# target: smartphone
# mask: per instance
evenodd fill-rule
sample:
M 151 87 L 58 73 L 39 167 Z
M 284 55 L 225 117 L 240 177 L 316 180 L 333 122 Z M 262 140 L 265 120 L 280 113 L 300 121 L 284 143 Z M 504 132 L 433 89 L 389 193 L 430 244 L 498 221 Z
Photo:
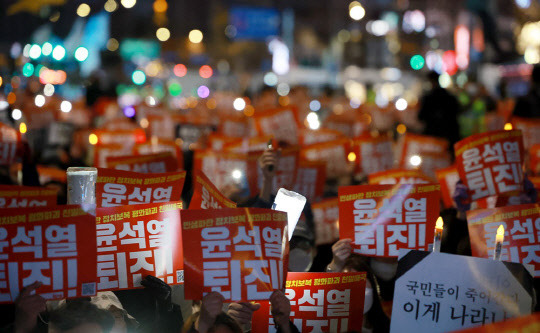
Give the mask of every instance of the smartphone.
M 275 200 L 272 206 L 273 210 L 281 211 L 287 213 L 288 225 L 288 234 L 289 240 L 291 239 L 295 228 L 302 213 L 304 207 L 306 203 L 306 198 L 302 195 L 295 192 L 280 188 L 277 193 Z

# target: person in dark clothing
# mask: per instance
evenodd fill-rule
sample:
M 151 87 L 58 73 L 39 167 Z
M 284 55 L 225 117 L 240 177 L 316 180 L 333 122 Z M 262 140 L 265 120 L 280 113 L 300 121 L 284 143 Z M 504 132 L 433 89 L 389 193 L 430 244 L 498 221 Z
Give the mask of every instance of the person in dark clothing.
M 518 99 L 513 112 L 513 116 L 521 117 L 526 118 L 540 118 L 540 65 L 538 64 L 533 67 L 531 78 L 531 84 L 529 92 L 524 96 Z
M 421 107 L 418 114 L 418 119 L 425 124 L 423 134 L 444 138 L 448 140 L 452 147 L 455 142 L 459 141 L 459 127 L 457 119 L 459 111 L 459 104 L 457 99 L 445 89 L 440 86 L 439 81 L 439 75 L 433 71 L 428 74 L 428 78 L 433 88 L 423 96 L 421 100 Z

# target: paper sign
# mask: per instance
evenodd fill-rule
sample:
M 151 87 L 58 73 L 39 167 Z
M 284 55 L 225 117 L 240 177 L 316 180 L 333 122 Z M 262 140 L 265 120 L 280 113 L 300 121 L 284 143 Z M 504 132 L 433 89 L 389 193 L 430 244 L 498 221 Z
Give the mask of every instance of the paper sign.
M 267 111 L 257 113 L 254 118 L 257 130 L 260 135 L 272 136 L 279 141 L 284 141 L 295 146 L 299 143 L 298 139 L 299 133 L 299 124 L 296 107 L 288 107 L 274 110 L 265 110 Z
M 435 223 L 439 215 L 440 185 L 431 184 L 421 185 L 405 184 L 401 185 L 364 185 L 339 187 L 339 231 L 341 239 L 348 238 L 353 239 L 353 252 L 369 256 L 390 257 L 397 257 L 399 249 L 403 248 L 423 250 L 427 250 L 428 243 L 432 243 Z
M 136 154 L 142 155 L 162 153 L 171 153 L 177 159 L 178 168 L 183 168 L 183 154 L 180 146 L 175 141 L 169 140 L 152 138 L 151 140 L 145 143 L 137 144 L 134 149 Z
M 343 138 L 345 136 L 341 132 L 334 130 L 324 128 L 320 128 L 316 130 L 306 129 L 300 129 L 300 142 L 302 146 L 307 146 L 312 144 L 321 143 L 332 141 Z
M 317 203 L 312 204 L 311 209 L 312 209 L 315 227 L 315 232 L 316 238 L 315 243 L 316 245 L 331 244 L 339 239 L 339 198 L 330 198 Z
M 451 158 L 449 152 L 445 152 L 441 153 L 423 153 L 421 156 L 421 163 L 419 167 L 422 172 L 429 177 L 435 179 L 436 177 L 436 170 L 445 168 L 451 166 Z M 414 169 L 413 167 L 409 167 L 409 169 Z
M 95 239 L 96 235 L 95 218 L 87 214 L 78 206 L 57 206 L 44 208 L 3 209 L 0 218 L 0 246 L 2 250 L 0 254 L 0 303 L 9 303 L 14 302 L 22 288 L 38 281 L 44 283 L 36 292 L 46 299 L 58 299 L 89 296 L 94 296 L 96 292 L 96 259 L 97 255 Z
M 305 196 L 308 201 L 312 202 L 323 195 L 326 178 L 326 163 L 321 161 L 314 161 L 300 160 L 296 175 L 296 181 L 293 190 Z
M 445 208 L 451 208 L 456 206 L 453 199 L 453 193 L 454 195 L 456 185 L 459 180 L 459 175 L 456 166 L 451 166 L 443 169 L 436 170 L 436 176 L 441 187 L 441 194 L 442 198 Z
M 381 185 L 390 184 L 424 184 L 436 182 L 434 180 L 424 174 L 419 170 L 394 169 L 392 170 L 383 171 L 370 174 L 368 177 L 369 184 L 383 184 Z
M 483 325 L 529 314 L 532 309 L 533 279 L 524 267 L 520 264 L 443 253 L 401 250 L 395 286 L 390 332 L 448 332 L 464 328 Z
M 509 192 L 518 192 L 522 189 L 523 175 L 521 167 L 523 160 L 523 151 L 522 136 L 520 131 L 515 130 L 511 131 L 500 131 L 488 132 L 471 136 L 455 144 L 456 165 L 461 179 L 468 188 L 472 199 L 475 200 L 486 197 Z
M 0 208 L 15 208 L 38 207 L 46 207 L 55 206 L 57 202 L 57 191 L 41 187 L 35 187 L 12 185 L 0 185 Z
M 530 168 L 531 172 L 535 175 L 540 175 L 540 144 L 539 144 L 532 146 L 529 150 L 529 154 Z
M 115 144 L 123 146 L 127 149 L 131 149 L 138 143 L 142 143 L 146 141 L 146 136 L 144 130 L 140 129 L 124 130 L 110 130 L 100 129 L 94 131 L 98 138 L 98 143 L 104 145 Z
M 527 150 L 534 145 L 540 144 L 540 120 L 538 119 L 521 118 L 517 117 L 512 117 L 512 121 L 514 129 L 521 130 L 523 137 L 523 145 Z
M 295 183 L 299 162 L 299 147 L 289 147 L 280 150 L 278 162 L 276 166 L 275 174 L 273 178 L 273 193 L 280 188 L 292 189 Z M 259 185 L 259 189 L 261 188 L 264 180 L 262 170 L 261 168 L 257 168 L 258 172 Z
M 202 171 L 195 171 L 193 189 L 193 194 L 189 208 L 192 209 L 209 209 L 232 208 L 236 208 L 236 203 L 230 200 L 219 191 L 206 176 Z
M 350 140 L 346 139 L 341 139 L 324 143 L 315 144 L 307 147 L 303 147 L 301 151 L 301 157 L 310 161 L 322 161 L 326 162 L 326 169 L 327 177 L 332 178 L 347 175 L 350 171 L 348 159 L 347 159 L 350 149 Z
M 502 260 L 525 264 L 533 265 L 535 270 L 534 277 L 540 277 L 540 241 L 538 237 L 540 234 L 540 204 L 536 204 L 516 205 L 491 209 L 467 211 L 467 218 L 472 254 L 478 257 L 493 258 L 495 246 L 495 239 L 498 227 L 503 224 L 505 234 L 501 256 Z
M 447 151 L 449 144 L 447 140 L 441 138 L 430 136 L 407 133 L 402 137 L 398 146 L 401 146 L 400 154 L 399 165 L 400 167 L 411 168 L 410 159 L 413 155 L 417 155 L 421 157 L 425 153 L 443 154 Z
M 103 168 L 107 166 L 107 159 L 111 157 L 118 156 L 124 156 L 133 154 L 132 148 L 127 147 L 127 148 L 121 145 L 115 144 L 99 144 L 94 146 L 94 159 L 93 164 L 95 167 L 99 167 Z
M 285 294 L 291 303 L 291 312 L 290 319 L 300 332 L 361 332 L 362 328 L 364 300 L 365 294 L 366 272 L 344 273 L 291 273 L 287 275 Z M 252 322 L 252 332 L 276 332 L 269 301 L 262 301 L 260 310 L 255 311 Z
M 170 285 L 178 284 L 183 282 L 183 259 L 180 217 L 181 202 L 162 203 L 124 206 L 104 208 L 98 208 L 96 213 L 97 241 L 97 287 L 98 291 L 129 289 L 141 287 L 140 281 L 148 274 L 159 278 Z
M 180 172 L 153 174 L 147 174 L 111 169 L 99 168 L 96 186 L 96 201 L 97 207 L 107 207 L 151 203 L 163 203 L 173 201 L 180 201 L 186 173 L 184 171 Z
M 519 333 L 517 332 L 525 333 L 529 333 L 540 332 L 540 312 L 536 312 L 531 315 L 519 317 L 514 319 L 498 322 L 491 324 L 482 326 L 478 326 L 468 329 L 457 331 L 454 333 Z
M 220 132 L 227 136 L 240 138 L 248 136 L 248 123 L 242 118 L 238 119 L 234 119 L 228 118 L 224 119 L 220 122 Z
M 106 159 L 108 168 L 142 173 L 162 173 L 178 171 L 178 161 L 171 153 L 165 152 L 167 153 L 161 153 L 145 155 L 112 156 Z
M 200 299 L 208 292 L 215 291 L 221 293 L 226 301 L 243 301 L 268 300 L 274 289 L 284 289 L 288 255 L 286 251 L 288 247 L 286 226 L 287 222 L 287 214 L 266 209 L 248 208 L 229 208 L 214 210 L 186 210 L 181 212 L 184 244 L 185 278 L 185 299 Z
M 15 129 L 0 122 L 0 166 L 5 166 L 10 165 L 15 162 L 17 156 L 18 150 L 18 146 L 21 139 L 21 134 Z
M 370 174 L 391 169 L 394 163 L 392 146 L 393 144 L 391 139 L 385 136 L 374 137 L 368 136 L 364 136 L 364 137 L 357 139 L 353 142 L 353 151 L 356 155 L 356 162 L 358 170 L 359 171 L 365 174 Z

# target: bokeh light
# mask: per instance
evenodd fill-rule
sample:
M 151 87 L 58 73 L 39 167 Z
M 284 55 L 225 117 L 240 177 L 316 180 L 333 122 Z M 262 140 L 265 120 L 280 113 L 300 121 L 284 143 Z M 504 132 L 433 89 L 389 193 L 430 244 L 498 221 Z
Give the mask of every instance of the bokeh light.
M 83 17 L 85 17 L 89 15 L 91 10 L 90 6 L 88 4 L 84 3 L 83 3 L 79 5 L 76 12 L 78 16 Z
M 415 70 L 419 70 L 423 68 L 425 64 L 425 62 L 424 58 L 420 55 L 414 55 L 410 60 L 410 64 L 411 68 Z
M 46 99 L 45 101 L 45 96 L 41 95 L 36 95 L 35 99 L 34 101 L 36 106 L 40 107 L 44 106 Z
M 39 45 L 35 44 L 29 48 L 28 55 L 31 59 L 38 59 L 41 55 L 41 48 Z
M 191 42 L 195 44 L 202 42 L 203 38 L 203 34 L 200 30 L 194 29 L 195 30 L 191 30 L 188 37 L 190 41 Z
M 26 77 L 29 77 L 33 75 L 34 71 L 34 65 L 31 63 L 27 63 L 23 66 L 22 70 L 22 74 Z
M 176 76 L 181 77 L 185 76 L 187 73 L 187 69 L 185 65 L 181 64 L 178 64 L 174 66 L 173 71 Z
M 156 35 L 157 39 L 163 42 L 168 40 L 170 37 L 170 33 L 169 29 L 163 27 L 158 29 L 157 28 Z
M 60 61 L 65 57 L 66 53 L 66 51 L 64 47 L 60 45 L 55 46 L 52 53 L 52 56 L 55 60 Z
M 208 78 L 212 77 L 213 73 L 213 71 L 211 67 L 207 65 L 202 65 L 199 71 L 199 75 L 203 78 Z
M 133 83 L 137 85 L 141 85 L 145 83 L 146 81 L 146 76 L 144 72 L 140 70 L 135 70 L 132 75 L 132 79 Z
M 22 117 L 22 113 L 20 109 L 14 109 L 11 114 L 12 118 L 15 120 L 20 120 Z
M 126 8 L 131 8 L 135 6 L 137 1 L 135 0 L 121 0 L 121 4 Z
M 233 105 L 234 109 L 238 111 L 242 111 L 246 107 L 246 103 L 244 99 L 239 97 L 234 100 Z
M 62 101 L 60 107 L 61 111 L 65 113 L 69 113 L 72 109 L 72 105 L 71 102 L 67 101 Z
M 210 91 L 208 87 L 204 85 L 201 85 L 197 90 L 197 95 L 201 98 L 206 98 L 210 95 Z
M 89 52 L 85 47 L 78 47 L 75 52 L 74 56 L 77 61 L 82 62 L 86 60 L 88 58 Z

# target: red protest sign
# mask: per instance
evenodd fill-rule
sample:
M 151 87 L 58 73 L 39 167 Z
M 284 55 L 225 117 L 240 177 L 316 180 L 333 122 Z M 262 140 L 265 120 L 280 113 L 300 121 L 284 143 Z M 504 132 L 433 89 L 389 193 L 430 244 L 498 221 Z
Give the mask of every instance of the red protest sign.
M 178 171 L 178 161 L 171 153 L 165 152 L 167 153 L 161 153 L 145 155 L 112 156 L 106 158 L 107 164 L 107 168 L 143 173 L 161 173 Z
M 127 148 L 121 145 L 115 144 L 99 144 L 94 146 L 94 159 L 93 164 L 95 167 L 99 167 L 104 168 L 107 164 L 107 159 L 114 156 L 124 156 L 129 155 L 133 153 L 132 148 L 128 147 Z
M 401 185 L 368 185 L 339 187 L 339 231 L 341 239 L 348 238 L 353 239 L 353 251 L 362 255 L 385 257 L 397 257 L 400 248 L 408 249 L 427 250 L 428 243 L 432 242 L 434 233 L 435 222 L 439 215 L 440 185 L 431 184 L 423 185 L 405 184 Z
M 19 144 L 21 140 L 21 134 L 15 129 L 0 122 L 0 166 L 5 166 L 10 165 L 14 163 L 17 157 Z
M 410 158 L 415 155 L 421 156 L 425 153 L 442 154 L 447 151 L 449 144 L 447 140 L 441 138 L 430 136 L 407 133 L 400 140 L 398 147 L 398 152 L 401 152 L 399 162 L 399 166 L 405 168 L 411 168 Z
M 460 178 L 456 166 L 451 166 L 443 169 L 436 170 L 436 176 L 441 187 L 441 194 L 442 198 L 445 208 L 451 208 L 455 206 L 453 199 L 453 195 L 455 190 L 456 185 Z
M 219 191 L 206 176 L 202 171 L 195 171 L 193 179 L 194 182 L 193 187 L 193 195 L 190 204 L 189 209 L 208 209 L 231 208 L 236 208 L 236 203 L 230 200 Z
M 249 188 L 251 194 L 256 193 L 258 189 L 257 178 L 257 162 L 259 155 L 258 153 L 250 153 L 246 154 L 242 153 L 223 152 L 207 150 L 199 150 L 195 152 L 193 170 L 200 170 L 207 175 L 214 185 L 221 191 L 229 187 Z
M 501 260 L 533 265 L 535 269 L 534 277 L 540 277 L 540 242 L 538 238 L 540 231 L 540 204 L 536 203 L 534 204 L 518 205 L 489 209 L 467 211 L 467 218 L 472 254 L 478 257 L 492 258 L 495 247 L 495 241 L 497 230 L 502 224 L 505 231 Z
M 43 284 L 36 292 L 46 299 L 58 299 L 88 296 L 94 296 L 96 292 L 96 259 L 97 255 L 95 239 L 96 233 L 95 218 L 85 212 L 78 206 L 57 206 L 44 208 L 3 209 L 0 219 L 0 242 L 2 249 L 0 256 L 0 303 L 7 303 L 14 302 L 22 288 L 37 281 Z
M 279 157 L 276 168 L 275 173 L 273 180 L 273 187 L 275 193 L 281 188 L 291 189 L 294 186 L 297 174 L 299 163 L 299 147 L 295 146 L 291 147 L 284 148 L 279 151 Z M 258 181 L 259 189 L 262 185 L 263 179 L 262 170 L 258 168 Z
M 187 210 L 181 212 L 182 236 L 184 240 L 185 282 L 185 299 L 201 299 L 204 294 L 213 291 L 221 292 L 226 301 L 240 301 L 267 300 L 273 291 L 283 289 L 287 267 L 287 256 L 288 241 L 286 228 L 287 222 L 286 213 L 266 209 L 248 208 L 230 208 L 214 210 Z
M 55 206 L 57 202 L 57 191 L 41 187 L 35 187 L 12 185 L 0 185 L 0 208 L 14 208 L 37 207 L 46 207 Z
M 310 161 L 322 161 L 326 162 L 326 169 L 327 177 L 332 178 L 346 175 L 351 171 L 350 164 L 348 161 L 348 155 L 350 151 L 350 139 L 340 139 L 333 141 L 311 145 L 307 147 L 303 147 L 301 150 L 301 157 Z
M 434 183 L 435 181 L 421 172 L 420 170 L 395 169 L 391 170 L 383 171 L 371 174 L 368 176 L 368 180 L 369 184 L 379 184 L 383 185 L 388 184 L 421 184 Z
M 287 277 L 285 293 L 291 304 L 291 312 L 290 319 L 300 332 L 346 332 L 350 331 L 361 332 L 362 328 L 366 280 L 366 272 L 342 273 L 291 273 Z M 276 328 L 272 317 L 269 301 L 261 302 L 261 308 L 255 312 L 252 322 L 252 332 L 275 332 Z
M 316 236 L 315 245 L 330 244 L 339 239 L 339 200 L 337 197 L 328 199 L 312 204 L 311 210 L 312 209 L 315 227 L 315 234 Z
M 538 145 L 533 145 L 529 150 L 529 161 L 530 165 L 529 166 L 532 173 L 536 175 L 540 175 L 540 144 L 536 144 Z
M 473 200 L 510 192 L 518 192 L 522 189 L 523 175 L 521 167 L 523 160 L 523 148 L 521 131 L 500 131 L 488 132 L 471 136 L 455 144 L 456 166 L 461 179 L 468 188 L 472 199 Z
M 323 195 L 326 178 L 326 163 L 322 161 L 313 161 L 301 160 L 299 163 L 296 175 L 296 181 L 294 187 L 294 191 L 305 196 L 308 201 L 312 202 Z
M 389 137 L 385 136 L 372 137 L 368 135 L 354 140 L 353 145 L 353 151 L 356 155 L 356 159 L 357 169 L 364 174 L 370 174 L 387 170 L 392 168 L 394 161 L 392 145 L 393 145 L 392 141 Z
M 113 169 L 99 168 L 95 191 L 97 207 L 107 207 L 151 203 L 163 203 L 173 201 L 180 201 L 186 173 L 185 171 L 168 173 L 152 174 L 146 174 Z
M 171 153 L 176 158 L 177 162 L 179 168 L 183 168 L 183 154 L 180 145 L 175 142 L 177 141 L 153 138 L 148 142 L 137 144 L 134 148 L 135 153 L 142 155 L 162 153 Z
M 523 136 L 523 145 L 527 150 L 534 145 L 540 144 L 540 119 L 535 119 L 514 117 L 512 119 L 513 128 L 521 131 Z
M 324 128 L 320 128 L 316 130 L 306 129 L 300 129 L 300 144 L 303 146 L 307 146 L 312 144 L 321 143 L 332 141 L 339 139 L 344 137 L 344 134 L 339 131 Z
M 178 284 L 183 282 L 183 255 L 180 218 L 181 201 L 155 204 L 136 205 L 102 208 L 96 210 L 97 250 L 99 254 L 97 258 L 97 287 L 98 291 L 129 289 L 141 287 L 140 282 L 147 275 L 152 275 L 158 277 L 168 284 Z
M 298 139 L 299 133 L 300 123 L 298 119 L 298 112 L 297 108 L 293 106 L 294 107 L 288 107 L 256 113 L 254 117 L 256 127 L 259 135 L 271 136 L 279 141 L 283 141 L 295 145 L 299 143 Z
M 99 129 L 94 131 L 94 134 L 97 135 L 98 140 L 98 144 L 108 145 L 111 144 L 115 144 L 120 145 L 128 149 L 132 149 L 136 144 L 146 142 L 146 135 L 143 129 L 129 129 L 117 130 Z

